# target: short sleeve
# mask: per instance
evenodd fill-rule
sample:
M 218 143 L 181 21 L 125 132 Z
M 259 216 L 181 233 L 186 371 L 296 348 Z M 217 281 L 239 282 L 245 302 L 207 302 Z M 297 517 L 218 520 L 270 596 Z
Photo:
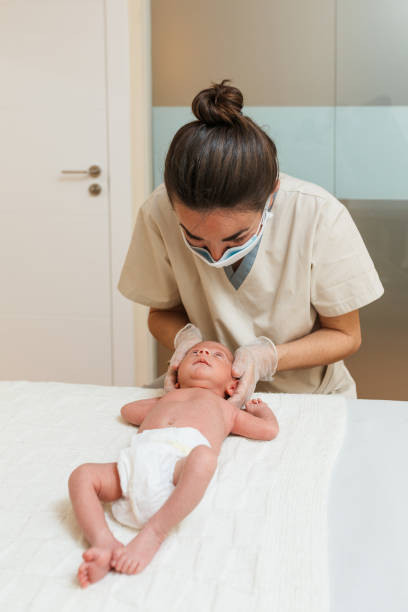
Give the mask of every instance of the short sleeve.
M 154 200 L 151 198 L 144 203 L 139 211 L 127 255 L 122 270 L 118 286 L 119 291 L 126 297 L 135 302 L 158 308 L 171 308 L 180 304 L 180 298 L 175 277 L 169 260 L 162 234 L 165 229 L 158 226 L 157 222 L 150 213 L 149 206 L 154 206 Z
M 311 268 L 311 302 L 318 313 L 324 316 L 336 316 L 347 313 L 362 307 L 374 301 L 383 295 L 384 289 L 364 242 L 350 214 L 343 204 L 334 199 L 324 203 L 327 207 L 322 209 L 320 218 L 316 228 L 313 245 Z

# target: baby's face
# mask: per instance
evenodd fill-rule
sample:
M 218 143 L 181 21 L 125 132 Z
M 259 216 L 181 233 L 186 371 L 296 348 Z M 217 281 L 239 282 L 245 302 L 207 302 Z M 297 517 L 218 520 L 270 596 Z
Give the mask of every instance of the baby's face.
M 233 360 L 233 355 L 225 346 L 217 342 L 209 341 L 205 341 L 197 344 L 190 349 L 180 364 L 178 371 L 178 381 L 180 388 L 191 387 L 199 387 L 208 388 L 223 396 L 226 394 L 231 395 L 237 383 L 233 378 L 231 373 Z

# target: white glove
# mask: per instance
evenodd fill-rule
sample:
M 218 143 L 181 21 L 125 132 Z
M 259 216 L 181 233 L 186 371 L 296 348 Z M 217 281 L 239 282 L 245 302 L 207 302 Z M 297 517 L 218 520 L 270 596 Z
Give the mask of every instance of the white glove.
M 235 352 L 232 373 L 233 377 L 241 379 L 235 392 L 229 400 L 239 408 L 249 400 L 254 390 L 258 380 L 271 381 L 277 369 L 278 361 L 278 353 L 275 344 L 267 337 L 262 336 L 257 338 L 251 343 L 238 348 Z
M 175 389 L 177 380 L 177 370 L 182 360 L 188 351 L 196 344 L 202 341 L 202 335 L 199 329 L 189 322 L 186 326 L 179 330 L 174 339 L 174 344 L 175 350 L 170 360 L 169 365 L 164 382 L 164 390 L 167 392 Z

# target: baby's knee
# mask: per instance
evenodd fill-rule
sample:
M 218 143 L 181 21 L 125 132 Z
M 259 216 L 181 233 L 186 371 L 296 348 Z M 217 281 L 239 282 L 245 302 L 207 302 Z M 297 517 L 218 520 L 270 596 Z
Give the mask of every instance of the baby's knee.
M 205 445 L 199 445 L 193 449 L 190 453 L 189 458 L 189 462 L 197 472 L 208 474 L 212 474 L 215 470 L 217 466 L 217 455 L 213 449 Z
M 84 463 L 75 468 L 69 477 L 68 482 L 69 489 L 91 478 L 91 464 Z

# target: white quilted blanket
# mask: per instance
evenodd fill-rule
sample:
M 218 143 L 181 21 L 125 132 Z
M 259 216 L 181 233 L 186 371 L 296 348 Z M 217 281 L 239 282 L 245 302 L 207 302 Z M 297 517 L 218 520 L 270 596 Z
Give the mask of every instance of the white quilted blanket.
M 120 448 L 127 445 L 134 429 L 120 419 L 119 410 L 123 404 L 134 399 L 159 395 L 157 391 L 143 389 L 54 383 L 0 382 L 1 431 L 0 436 L 1 477 L 0 558 L 0 608 L 9 612 L 25 611 L 42 612 L 46 610 L 100 612 L 327 612 L 329 608 L 327 513 L 328 492 L 331 472 L 343 438 L 346 420 L 346 403 L 343 397 L 259 394 L 273 409 L 280 424 L 280 435 L 271 442 L 257 441 L 231 436 L 224 443 L 216 473 L 201 503 L 169 536 L 150 565 L 138 576 L 126 576 L 111 572 L 100 582 L 82 591 L 76 581 L 76 572 L 86 545 L 77 527 L 68 496 L 67 479 L 73 468 L 84 462 L 116 461 Z M 108 504 L 106 510 L 109 524 L 116 537 L 126 543 L 136 534 L 113 521 Z

